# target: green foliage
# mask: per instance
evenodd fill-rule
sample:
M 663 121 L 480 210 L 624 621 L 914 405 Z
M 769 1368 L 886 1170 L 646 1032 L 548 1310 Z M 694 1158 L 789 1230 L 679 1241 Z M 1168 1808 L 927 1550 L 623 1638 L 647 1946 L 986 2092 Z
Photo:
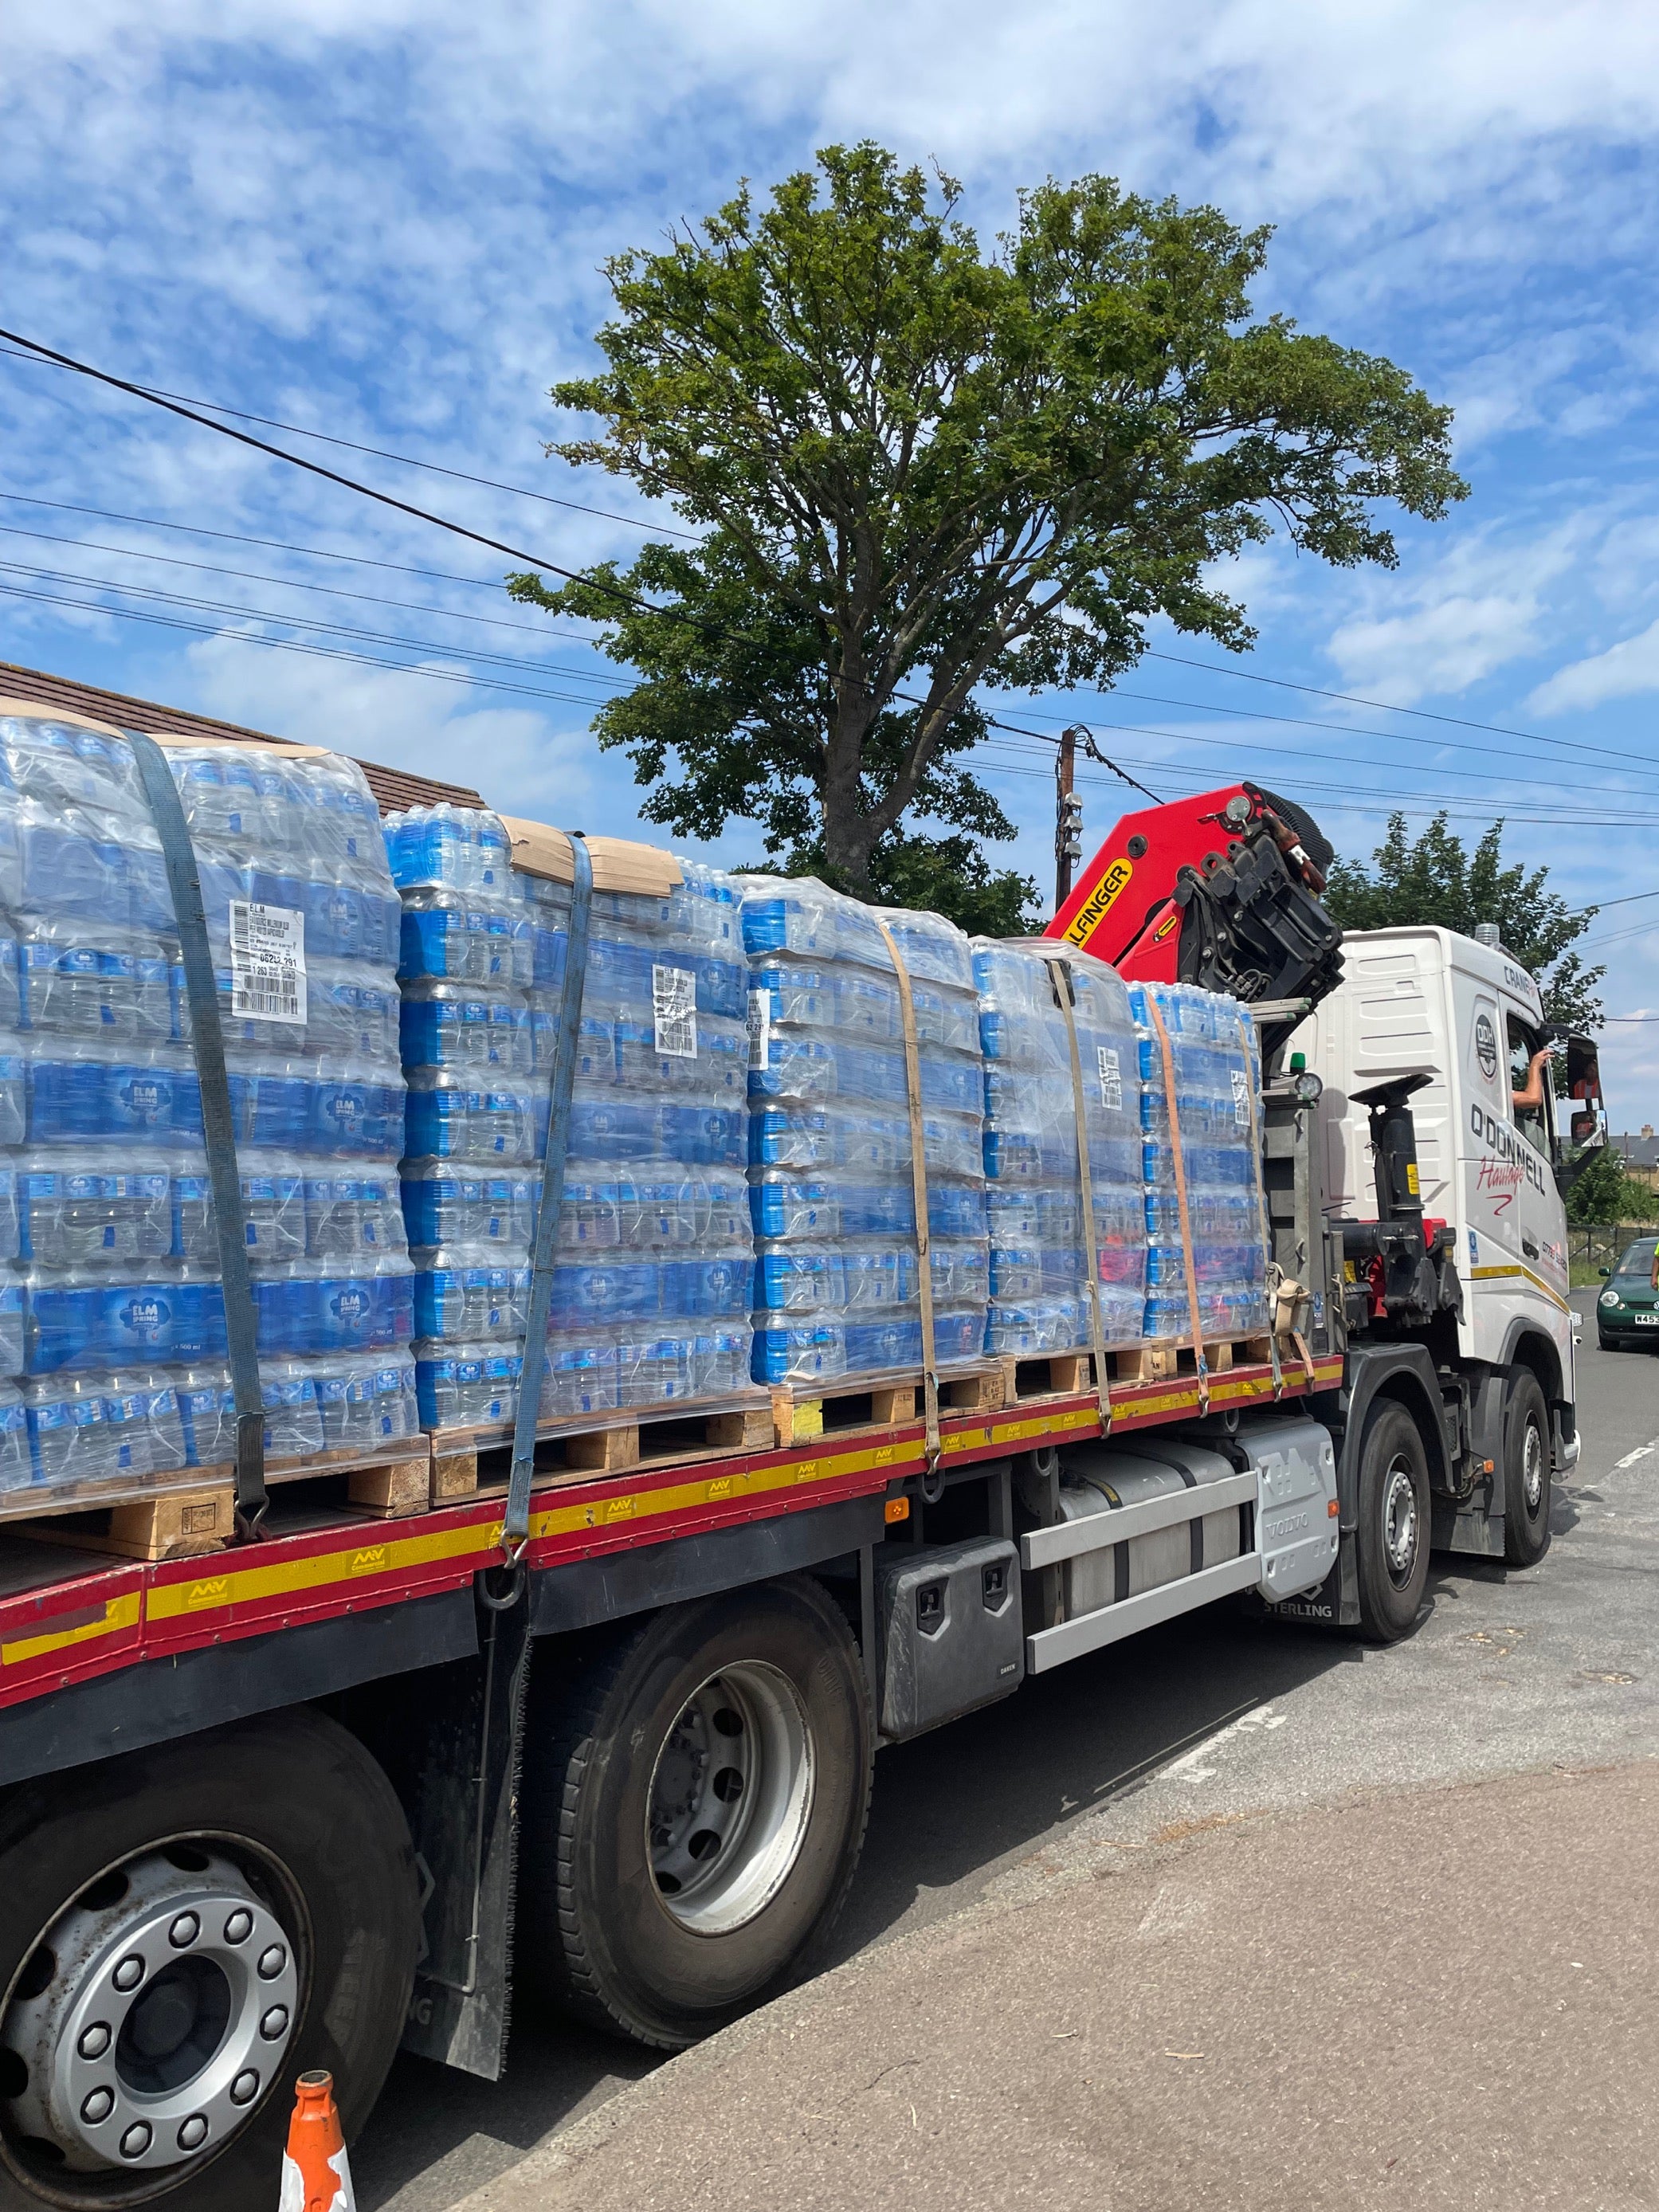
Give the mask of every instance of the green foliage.
M 713 838 L 733 817 L 758 822 L 774 857 L 812 848 L 839 881 L 864 896 L 902 881 L 940 890 L 958 856 L 1015 833 L 996 800 L 963 763 L 988 728 L 981 690 L 1108 684 L 1139 658 L 1152 615 L 1237 649 L 1251 641 L 1243 609 L 1214 586 L 1214 565 L 1282 526 L 1297 547 L 1340 566 L 1396 560 L 1378 505 L 1436 518 L 1467 490 L 1449 464 L 1449 418 L 1398 368 L 1273 318 L 1252 322 L 1247 288 L 1262 267 L 1268 233 L 1238 230 L 1214 209 L 1143 198 L 1097 175 L 1024 193 L 1014 231 L 988 256 L 956 212 L 960 190 L 868 143 L 829 149 L 757 206 L 748 188 L 657 252 L 625 252 L 605 265 L 617 315 L 598 335 L 606 368 L 553 388 L 555 404 L 596 418 L 597 432 L 550 447 L 574 465 L 595 464 L 673 505 L 702 534 L 696 544 L 648 543 L 631 566 L 550 589 L 534 574 L 509 579 L 515 597 L 605 627 L 606 651 L 641 679 L 597 715 L 599 743 L 629 753 L 650 818 L 689 838 Z M 911 821 L 939 825 L 924 860 Z M 973 867 L 952 896 L 978 898 Z
M 1403 814 L 1395 813 L 1370 863 L 1338 860 L 1329 871 L 1325 902 L 1344 929 L 1365 930 L 1402 926 L 1438 926 L 1470 936 L 1478 922 L 1496 922 L 1502 944 L 1539 982 L 1546 1018 L 1590 1032 L 1600 1024 L 1602 1007 L 1595 989 L 1606 972 L 1603 967 L 1587 968 L 1570 948 L 1586 931 L 1598 909 L 1571 910 L 1562 897 L 1547 889 L 1547 866 L 1528 873 L 1520 863 L 1505 866 L 1501 855 L 1502 818 L 1492 824 L 1470 853 L 1440 813 L 1413 842 Z
M 1626 1173 L 1624 1160 L 1615 1148 L 1607 1146 L 1592 1155 L 1568 1190 L 1565 1206 L 1569 1224 L 1580 1224 L 1644 1223 L 1659 1218 L 1659 1195 Z

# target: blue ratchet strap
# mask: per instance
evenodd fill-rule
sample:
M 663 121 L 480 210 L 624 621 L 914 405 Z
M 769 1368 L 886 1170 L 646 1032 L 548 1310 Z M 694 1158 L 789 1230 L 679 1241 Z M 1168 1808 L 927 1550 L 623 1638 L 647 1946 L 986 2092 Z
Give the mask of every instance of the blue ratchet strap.
M 554 1263 L 562 1205 L 587 948 L 592 894 L 592 859 L 580 833 L 570 834 L 574 874 L 563 981 L 550 1090 L 550 1117 L 536 1234 L 532 1249 L 532 1269 L 509 1482 L 501 1540 L 508 1562 L 516 1566 L 530 1536 L 529 1508 Z
M 269 1504 L 264 1476 L 264 1413 L 257 1352 L 257 1332 L 247 1253 L 247 1229 L 238 1164 L 218 995 L 197 864 L 183 805 L 162 748 L 143 732 L 124 732 L 133 748 L 164 859 L 181 950 L 215 1218 L 236 1419 L 235 1508 L 238 1524 L 244 1535 L 254 1535 Z

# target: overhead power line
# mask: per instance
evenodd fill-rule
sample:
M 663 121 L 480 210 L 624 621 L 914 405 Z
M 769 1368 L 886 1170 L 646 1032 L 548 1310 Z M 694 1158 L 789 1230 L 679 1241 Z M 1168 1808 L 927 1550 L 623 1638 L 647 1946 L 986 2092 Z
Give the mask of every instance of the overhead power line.
M 1405 707 L 1329 690 L 1267 677 L 1249 671 L 1147 648 L 1146 657 L 1255 683 L 1364 706 L 1382 711 L 1498 734 L 1522 738 L 1533 742 L 1547 744 L 1559 742 L 1534 732 L 1520 731 L 1474 720 Z
M 135 383 L 125 387 L 161 402 L 173 402 L 225 415 L 443 477 L 618 523 L 643 532 L 656 532 L 697 544 L 696 535 L 657 521 L 644 520 L 493 480 L 471 473 L 228 406 L 224 404 Z M 39 367 L 46 349 L 22 349 L 11 346 L 0 349 L 8 356 Z M 21 347 L 33 348 L 33 342 L 23 340 Z
M 570 581 L 581 583 L 635 610 L 729 642 L 753 648 L 759 641 L 657 605 L 605 580 L 573 570 L 407 502 L 222 422 L 130 380 L 120 378 L 0 326 L 0 338 L 90 380 L 131 394 L 185 419 L 393 509 Z M 995 726 L 1042 740 L 1045 734 L 988 716 Z M 911 695 L 895 690 L 888 696 L 911 706 L 926 704 Z M 830 671 L 830 682 L 845 681 Z

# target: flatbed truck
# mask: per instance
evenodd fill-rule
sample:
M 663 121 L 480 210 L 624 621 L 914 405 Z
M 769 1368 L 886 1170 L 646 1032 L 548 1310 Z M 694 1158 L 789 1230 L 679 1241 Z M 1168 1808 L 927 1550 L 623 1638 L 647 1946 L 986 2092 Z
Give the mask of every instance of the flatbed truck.
M 1289 803 L 1245 785 L 1121 823 L 1050 932 L 1139 975 L 1231 989 L 1254 1002 L 1267 1072 L 1261 1127 L 1277 1292 L 1273 1333 L 1233 1344 L 993 1364 L 944 1392 L 935 1452 L 908 1390 L 776 1403 L 763 1431 L 643 1431 L 631 1465 L 538 1467 L 525 1549 L 510 1559 L 488 1453 L 459 1498 L 434 1457 L 423 1497 L 384 1498 L 379 1518 L 337 1468 L 277 1488 L 260 1537 L 188 1558 L 129 1559 L 82 1548 L 67 1524 L 0 1540 L 0 2207 L 221 2212 L 270 2202 L 296 2073 L 330 2069 L 349 2137 L 364 2123 L 398 2046 L 492 2079 L 505 2063 L 514 1979 L 599 2029 L 672 2050 L 707 2034 L 808 1969 L 854 1878 L 879 1750 L 1012 1692 L 1034 1674 L 1222 1597 L 1387 1642 L 1409 1631 L 1421 1604 L 1431 1543 L 1529 1565 L 1547 1543 L 1551 1475 L 1576 1457 L 1571 1346 L 1553 1122 L 1511 1109 L 1508 1054 L 1541 1030 L 1535 989 L 1499 950 L 1413 931 L 1341 941 L 1318 901 L 1321 840 Z M 1580 1040 L 1568 1048 L 1581 1143 L 1596 1118 L 1594 1059 Z

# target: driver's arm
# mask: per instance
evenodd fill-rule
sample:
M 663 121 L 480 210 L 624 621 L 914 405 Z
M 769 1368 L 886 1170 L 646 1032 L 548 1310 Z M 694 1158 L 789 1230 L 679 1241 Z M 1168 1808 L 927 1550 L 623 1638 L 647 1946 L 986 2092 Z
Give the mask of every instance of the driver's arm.
M 1545 1103 L 1543 1069 L 1550 1055 L 1547 1047 L 1535 1052 L 1530 1057 L 1526 1085 L 1511 1092 L 1515 1110 L 1542 1110 Z

